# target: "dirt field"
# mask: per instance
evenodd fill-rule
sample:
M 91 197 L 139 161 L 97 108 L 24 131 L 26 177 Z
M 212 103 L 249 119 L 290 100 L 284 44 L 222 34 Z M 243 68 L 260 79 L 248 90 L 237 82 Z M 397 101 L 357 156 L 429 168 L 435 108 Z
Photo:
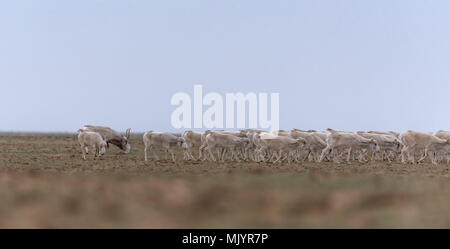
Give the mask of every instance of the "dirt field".
M 166 160 L 145 163 L 143 159 L 143 143 L 138 135 L 131 141 L 132 151 L 127 155 L 121 154 L 117 148 L 111 147 L 102 159 L 93 161 L 91 153 L 86 161 L 81 160 L 81 152 L 74 135 L 33 135 L 1 134 L 0 139 L 0 228 L 7 228 L 432 228 L 450 228 L 450 190 L 449 165 L 434 166 L 430 164 L 410 165 L 375 163 L 362 165 L 358 163 L 347 165 L 306 163 L 302 165 L 278 165 L 251 163 L 180 162 L 176 164 Z M 177 156 L 182 159 L 181 150 Z

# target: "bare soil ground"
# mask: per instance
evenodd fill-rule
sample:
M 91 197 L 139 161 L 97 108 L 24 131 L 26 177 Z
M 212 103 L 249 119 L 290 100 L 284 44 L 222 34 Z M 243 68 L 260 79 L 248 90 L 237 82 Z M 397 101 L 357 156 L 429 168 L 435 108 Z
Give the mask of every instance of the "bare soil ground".
M 363 164 L 306 163 L 299 165 L 252 163 L 244 162 L 240 163 L 182 162 L 182 151 L 177 152 L 179 163 L 175 164 L 168 160 L 143 162 L 143 142 L 138 136 L 131 140 L 132 148 L 131 154 L 125 155 L 112 146 L 102 159 L 93 161 L 91 153 L 85 162 L 81 157 L 81 151 L 74 134 L 36 135 L 1 134 L 0 139 L 0 228 L 450 228 L 450 192 L 449 165 L 434 166 L 428 163 L 417 165 L 387 164 L 382 162 Z

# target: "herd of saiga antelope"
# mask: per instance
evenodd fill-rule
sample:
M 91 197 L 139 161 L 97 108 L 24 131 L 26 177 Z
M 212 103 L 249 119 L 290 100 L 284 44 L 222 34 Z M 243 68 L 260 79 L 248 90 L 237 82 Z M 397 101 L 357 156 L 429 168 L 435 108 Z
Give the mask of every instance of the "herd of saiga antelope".
M 299 163 L 306 160 L 320 162 L 324 160 L 338 162 L 356 160 L 363 162 L 378 160 L 390 162 L 395 161 L 419 163 L 429 157 L 433 164 L 444 161 L 449 164 L 450 140 L 450 131 L 440 131 L 432 133 L 425 133 L 408 130 L 404 133 L 372 131 L 365 132 L 361 131 L 356 132 L 337 131 L 329 128 L 324 132 L 312 130 L 303 130 L 295 129 L 288 131 L 267 132 L 258 130 L 247 129 L 238 131 L 212 131 L 208 130 L 202 133 L 191 131 L 184 132 L 181 137 L 165 132 L 158 132 L 148 131 L 143 136 L 145 160 L 148 161 L 147 150 L 152 151 L 156 160 L 160 160 L 154 150 L 161 149 L 165 151 L 166 159 L 169 152 L 173 161 L 176 162 L 173 150 L 178 147 L 182 148 L 184 153 L 184 160 L 198 160 L 223 161 L 228 160 L 241 161 L 268 162 L 277 163 L 285 161 Z M 78 140 L 81 147 L 83 159 L 91 146 L 95 152 L 94 157 L 103 155 L 110 144 L 114 144 L 126 153 L 130 153 L 131 147 L 128 141 L 131 133 L 128 128 L 124 136 L 108 127 L 87 125 L 78 130 Z M 193 148 L 198 149 L 198 158 L 194 157 Z M 415 159 L 416 154 L 420 155 L 418 160 Z

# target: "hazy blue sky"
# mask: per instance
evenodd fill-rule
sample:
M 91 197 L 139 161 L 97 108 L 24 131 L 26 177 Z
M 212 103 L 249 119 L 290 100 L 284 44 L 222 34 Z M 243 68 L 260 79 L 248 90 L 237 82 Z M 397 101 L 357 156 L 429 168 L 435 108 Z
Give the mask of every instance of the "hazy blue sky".
M 347 1 L 343 0 L 279 1 L 243 0 L 229 1 L 110 1 L 79 0 L 73 1 L 26 1 L 0 1 L 0 131 L 75 131 L 84 124 L 102 124 L 123 131 L 130 126 L 134 131 L 155 130 L 173 130 L 170 124 L 170 116 L 175 107 L 170 105 L 170 98 L 176 92 L 182 91 L 193 94 L 193 84 L 202 84 L 205 92 L 280 92 L 280 127 L 286 129 L 293 128 L 324 129 L 328 127 L 349 130 L 402 130 L 411 129 L 429 131 L 440 129 L 450 129 L 450 1 L 394 1 Z

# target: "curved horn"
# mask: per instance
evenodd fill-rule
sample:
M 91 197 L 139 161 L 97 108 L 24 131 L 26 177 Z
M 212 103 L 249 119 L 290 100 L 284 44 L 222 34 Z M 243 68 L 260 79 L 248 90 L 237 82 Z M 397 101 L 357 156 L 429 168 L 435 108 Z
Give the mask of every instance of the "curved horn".
M 131 128 L 128 128 L 126 131 L 126 138 L 129 139 L 131 132 Z

